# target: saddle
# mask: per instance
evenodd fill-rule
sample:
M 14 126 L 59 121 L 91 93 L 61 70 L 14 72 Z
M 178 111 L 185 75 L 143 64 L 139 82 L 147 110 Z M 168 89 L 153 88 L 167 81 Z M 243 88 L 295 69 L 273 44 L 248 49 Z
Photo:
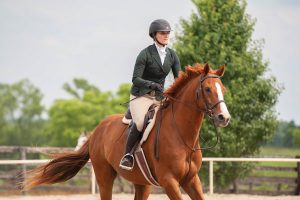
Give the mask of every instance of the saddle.
M 159 107 L 158 105 L 152 104 L 149 108 L 147 114 L 145 115 L 143 127 L 142 131 L 143 133 L 142 139 L 137 143 L 131 151 L 132 154 L 134 154 L 134 159 L 137 163 L 146 180 L 152 185 L 157 186 L 159 186 L 158 182 L 155 179 L 152 175 L 145 156 L 142 148 L 142 144 L 146 141 L 155 123 L 156 114 Z M 128 127 L 130 130 L 131 126 L 132 122 L 132 118 L 131 113 L 129 107 L 125 115 L 122 120 L 123 123 L 129 125 Z
M 142 145 L 147 139 L 150 133 L 150 132 L 154 126 L 155 123 L 156 113 L 159 107 L 159 105 L 152 104 L 149 108 L 148 111 L 145 116 L 144 121 L 143 128 L 142 130 L 143 134 L 142 139 L 141 139 L 139 144 Z M 125 115 L 122 120 L 123 123 L 129 125 L 129 128 L 132 121 L 132 118 L 131 113 L 129 107 Z

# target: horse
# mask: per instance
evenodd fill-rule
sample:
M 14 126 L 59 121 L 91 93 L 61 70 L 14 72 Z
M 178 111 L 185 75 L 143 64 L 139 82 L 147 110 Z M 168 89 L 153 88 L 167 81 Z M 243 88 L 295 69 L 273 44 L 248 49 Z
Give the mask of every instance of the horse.
M 219 127 L 223 127 L 227 126 L 230 120 L 230 115 L 225 104 L 223 96 L 225 92 L 225 88 L 220 79 L 223 75 L 225 70 L 225 66 L 221 66 L 218 70 L 214 70 L 207 64 L 197 64 L 194 66 L 186 66 L 185 72 L 181 72 L 171 87 L 167 89 L 164 93 L 166 97 L 164 101 L 164 107 L 161 107 L 156 118 L 156 123 L 142 147 L 148 162 L 149 167 L 154 177 L 170 199 L 175 200 L 181 200 L 182 198 L 180 187 L 194 200 L 204 200 L 204 195 L 198 174 L 202 163 L 202 155 L 199 140 L 199 133 L 205 113 L 211 118 L 215 126 Z M 108 117 L 98 124 L 84 145 L 77 151 L 61 154 L 55 157 L 48 163 L 30 171 L 26 176 L 30 177 L 23 182 L 24 190 L 43 184 L 52 184 L 68 180 L 75 176 L 78 172 L 90 159 L 95 173 L 100 192 L 100 198 L 103 200 L 112 200 L 112 189 L 114 180 L 118 174 L 134 184 L 135 189 L 134 200 L 147 200 L 151 192 L 151 186 L 135 163 L 132 171 L 130 171 L 119 168 L 119 163 L 123 155 L 128 132 L 127 125 L 122 123 L 123 114 L 115 114 Z M 160 122 L 159 146 L 159 159 L 156 159 L 154 153 L 155 132 Z

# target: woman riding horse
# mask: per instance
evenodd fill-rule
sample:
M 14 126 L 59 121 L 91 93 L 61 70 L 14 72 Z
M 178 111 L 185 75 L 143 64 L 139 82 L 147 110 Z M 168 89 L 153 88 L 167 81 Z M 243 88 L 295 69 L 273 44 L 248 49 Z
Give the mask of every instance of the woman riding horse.
M 225 104 L 223 96 L 225 89 L 220 79 L 224 73 L 224 65 L 218 70 L 213 70 L 207 65 L 203 66 L 199 65 L 194 67 L 187 67 L 184 73 L 181 72 L 175 82 L 164 94 L 168 97 L 164 108 L 161 108 L 154 127 L 151 131 L 147 140 L 143 144 L 143 148 L 148 164 L 150 171 L 157 182 L 164 190 L 170 199 L 175 200 L 183 200 L 180 187 L 187 193 L 192 200 L 204 200 L 204 196 L 200 180 L 198 175 L 202 162 L 202 156 L 199 141 L 199 134 L 205 113 L 211 118 L 214 124 L 219 127 L 223 127 L 227 126 L 230 120 L 230 115 Z M 124 170 L 118 166 L 123 155 L 127 136 L 126 132 L 127 126 L 121 121 L 125 114 L 115 114 L 106 118 L 95 128 L 85 144 L 77 151 L 61 154 L 56 156 L 49 162 L 26 174 L 26 179 L 23 185 L 25 190 L 43 184 L 52 184 L 69 180 L 79 172 L 79 171 L 90 159 L 95 173 L 100 192 L 101 200 L 111 200 L 114 180 L 118 174 L 134 184 L 135 190 L 134 200 L 145 200 L 149 197 L 151 190 L 151 185 L 136 164 L 132 171 Z M 159 159 L 154 155 L 155 147 L 156 131 L 158 127 L 160 117 L 162 121 L 159 138 Z
M 231 119 L 223 97 L 225 90 L 220 78 L 224 75 L 225 66 L 221 66 L 218 70 L 212 70 L 208 64 L 204 65 L 199 64 L 193 67 L 186 67 L 185 73 L 181 72 L 178 74 L 180 67 L 179 61 L 174 51 L 166 47 L 169 37 L 170 25 L 164 20 L 156 20 L 151 24 L 149 33 L 156 43 L 148 47 L 141 52 L 137 59 L 134 72 L 130 106 L 134 123 L 128 137 L 126 133 L 127 127 L 122 121 L 124 114 L 115 114 L 106 118 L 93 130 L 91 135 L 79 150 L 58 155 L 48 163 L 37 168 L 26 174 L 26 179 L 23 184 L 25 190 L 43 184 L 52 184 L 67 181 L 77 174 L 80 170 L 90 159 L 95 173 L 100 192 L 101 200 L 111 200 L 114 180 L 118 174 L 134 184 L 135 190 L 135 200 L 145 200 L 149 197 L 151 190 L 151 185 L 145 177 L 139 167 L 135 165 L 131 171 L 123 170 L 120 166 L 128 169 L 132 168 L 131 156 L 127 156 L 132 146 L 141 136 L 141 122 L 145 113 L 151 104 L 162 99 L 163 95 L 168 97 L 165 101 L 165 106 L 161 108 L 155 124 L 143 146 L 143 150 L 150 170 L 159 185 L 163 188 L 170 199 L 175 200 L 182 200 L 180 187 L 187 193 L 192 200 L 205 200 L 198 173 L 202 163 L 202 155 L 199 140 L 199 134 L 205 113 L 211 118 L 215 126 L 226 127 Z M 162 94 L 165 77 L 171 69 L 176 79 L 174 84 Z M 159 135 L 155 135 L 156 130 L 160 130 Z M 153 154 L 156 150 L 159 159 Z M 166 53 L 159 53 L 162 48 Z M 126 149 L 125 155 L 122 148 Z
M 163 98 L 163 90 L 166 77 L 172 69 L 174 77 L 177 78 L 181 68 L 179 59 L 175 52 L 166 46 L 168 45 L 171 28 L 169 24 L 165 19 L 159 19 L 152 22 L 149 29 L 149 36 L 154 39 L 154 44 L 149 46 L 141 51 L 136 60 L 132 80 L 133 86 L 132 84 L 129 106 L 133 120 L 128 136 L 124 155 L 119 166 L 123 169 L 132 170 L 133 166 L 133 160 L 132 149 L 138 140 L 139 141 L 142 137 L 142 132 L 145 115 L 152 104 L 158 104 Z

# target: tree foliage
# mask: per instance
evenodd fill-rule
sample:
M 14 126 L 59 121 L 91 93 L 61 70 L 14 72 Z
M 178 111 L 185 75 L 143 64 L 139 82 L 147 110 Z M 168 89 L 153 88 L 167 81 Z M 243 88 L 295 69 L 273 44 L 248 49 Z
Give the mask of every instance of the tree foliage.
M 103 92 L 95 86 L 83 79 L 74 79 L 73 86 L 69 84 L 64 84 L 65 91 L 69 93 L 72 98 L 68 99 L 62 99 L 56 100 L 49 110 L 49 124 L 47 129 L 50 145 L 59 146 L 76 146 L 78 135 L 79 137 L 81 131 L 91 131 L 104 118 L 111 114 L 125 112 L 126 107 L 119 104 L 128 101 L 129 97 L 129 92 L 130 84 L 121 84 L 116 94 L 109 92 Z
M 23 80 L 12 84 L 0 84 L 0 145 L 39 145 L 43 143 L 45 139 L 43 136 L 43 132 L 45 123 L 42 117 L 43 111 L 44 113 L 44 108 L 41 104 L 42 96 L 41 92 L 27 80 Z
M 281 147 L 285 147 L 289 148 L 293 147 L 296 148 L 300 148 L 300 127 L 296 125 L 294 121 L 286 122 L 288 121 L 280 121 L 279 125 L 275 133 L 271 139 L 267 144 L 267 146 Z
M 230 125 L 226 128 L 221 130 L 221 141 L 213 151 L 203 151 L 204 156 L 237 157 L 251 156 L 258 151 L 260 146 L 274 133 L 277 125 L 277 115 L 274 109 L 280 91 L 275 78 L 271 76 L 267 77 L 268 63 L 263 60 L 262 49 L 263 41 L 256 41 L 251 39 L 254 28 L 255 22 L 250 16 L 245 13 L 246 6 L 246 2 L 242 0 L 192 0 L 196 7 L 196 12 L 192 13 L 189 19 L 181 19 L 181 32 L 177 33 L 174 46 L 183 66 L 187 65 L 191 65 L 197 62 L 204 63 L 208 63 L 215 68 L 223 64 L 226 64 L 226 72 L 222 80 L 227 89 L 225 100 L 232 117 Z M 243 175 L 249 169 L 248 164 L 229 163 L 216 166 L 215 175 L 217 186 L 225 186 L 234 179 Z M 206 139 L 209 143 L 200 142 L 202 146 L 213 144 L 216 138 L 212 127 L 206 122 L 201 131 L 202 137 Z

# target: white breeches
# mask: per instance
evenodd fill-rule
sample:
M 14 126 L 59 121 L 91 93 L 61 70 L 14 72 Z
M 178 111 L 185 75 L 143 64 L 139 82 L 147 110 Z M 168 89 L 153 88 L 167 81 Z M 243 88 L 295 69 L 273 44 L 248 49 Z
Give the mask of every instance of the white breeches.
M 160 102 L 155 99 L 156 98 L 149 95 L 146 94 L 146 95 L 136 98 L 136 96 L 130 95 L 130 101 L 129 106 L 131 112 L 132 118 L 134 123 L 136 123 L 137 129 L 142 132 L 144 121 L 145 116 L 149 108 L 152 104 L 160 104 L 158 103 Z M 134 99 L 135 97 L 136 99 Z M 132 100 L 133 98 L 134 100 Z

